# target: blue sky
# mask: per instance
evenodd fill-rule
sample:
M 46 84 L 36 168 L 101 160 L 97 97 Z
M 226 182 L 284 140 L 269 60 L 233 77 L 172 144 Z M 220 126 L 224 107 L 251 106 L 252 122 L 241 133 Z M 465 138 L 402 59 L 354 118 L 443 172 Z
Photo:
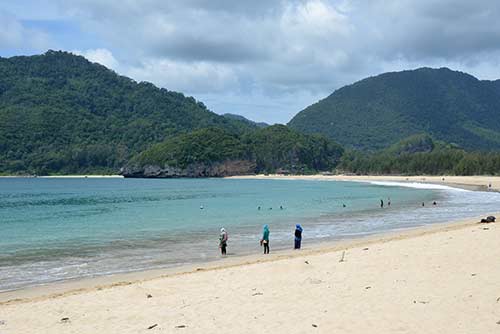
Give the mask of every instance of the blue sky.
M 445 66 L 470 73 L 481 79 L 500 79 L 500 2 L 493 0 L 419 0 L 297 0 L 281 1 L 255 0 L 250 2 L 227 0 L 131 0 L 13 1 L 1 0 L 0 5 L 0 55 L 4 57 L 42 53 L 49 49 L 64 50 L 83 55 L 137 81 L 150 81 L 159 86 L 194 96 L 216 113 L 237 113 L 258 121 L 285 123 L 301 109 L 329 95 L 336 89 L 366 77 L 384 72 L 415 68 L 423 66 L 438 67 Z

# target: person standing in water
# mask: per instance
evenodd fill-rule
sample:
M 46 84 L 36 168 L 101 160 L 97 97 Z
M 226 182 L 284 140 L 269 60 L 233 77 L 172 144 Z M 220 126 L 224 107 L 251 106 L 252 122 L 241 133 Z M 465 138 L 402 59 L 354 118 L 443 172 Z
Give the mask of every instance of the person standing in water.
M 228 235 L 224 228 L 221 228 L 220 232 L 219 241 L 219 246 L 221 250 L 221 255 L 225 256 L 226 255 L 226 251 L 227 245 Z
M 294 249 L 300 249 L 301 247 L 302 233 L 303 229 L 300 224 L 296 224 L 296 227 L 294 235 L 295 236 L 294 243 Z
M 263 228 L 263 233 L 261 241 L 261 245 L 263 245 L 264 249 L 264 254 L 269 254 L 269 234 L 270 234 L 268 225 L 266 223 Z
M 388 198 L 387 206 L 390 207 L 391 205 L 391 200 L 392 199 Z
M 380 207 L 383 208 L 384 207 L 384 203 L 382 199 L 380 201 Z

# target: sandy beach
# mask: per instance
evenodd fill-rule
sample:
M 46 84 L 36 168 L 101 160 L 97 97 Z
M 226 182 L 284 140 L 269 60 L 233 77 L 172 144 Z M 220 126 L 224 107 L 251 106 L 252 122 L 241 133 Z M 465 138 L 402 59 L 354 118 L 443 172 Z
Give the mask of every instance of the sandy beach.
M 193 267 L 92 279 L 0 294 L 0 333 L 231 333 L 442 333 L 495 333 L 500 331 L 500 229 L 497 223 L 479 225 L 478 218 L 353 240 L 319 245 L 299 251 L 287 251 L 264 256 L 260 254 L 244 257 L 226 259 Z M 491 182 L 493 189 L 500 190 L 500 179 L 491 177 L 443 177 L 407 178 L 317 176 L 299 178 L 322 178 L 344 180 L 378 180 L 432 182 L 483 189 Z
M 500 176 L 397 176 L 341 175 L 274 175 L 235 176 L 231 178 L 238 178 L 242 179 L 246 178 L 255 179 L 264 179 L 269 178 L 276 179 L 319 180 L 354 181 L 364 181 L 368 182 L 375 181 L 406 182 L 410 182 L 425 183 L 447 185 L 447 186 L 463 188 L 471 190 L 487 190 L 500 191 Z

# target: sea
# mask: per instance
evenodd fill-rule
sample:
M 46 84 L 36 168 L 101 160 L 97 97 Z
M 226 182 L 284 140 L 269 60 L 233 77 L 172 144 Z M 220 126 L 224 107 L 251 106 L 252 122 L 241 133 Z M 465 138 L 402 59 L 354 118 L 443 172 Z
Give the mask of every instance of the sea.
M 219 259 L 218 238 L 222 226 L 229 232 L 228 257 L 261 253 L 260 241 L 263 225 L 269 225 L 271 251 L 292 248 L 295 225 L 300 223 L 303 228 L 303 246 L 310 247 L 322 241 L 334 241 L 390 231 L 475 217 L 482 214 L 498 212 L 500 202 L 500 193 L 471 191 L 430 184 L 385 182 L 356 182 L 313 180 L 257 179 L 137 179 L 105 178 L 0 178 L 0 292 L 66 280 L 200 263 Z M 379 205 L 382 199 L 384 208 Z

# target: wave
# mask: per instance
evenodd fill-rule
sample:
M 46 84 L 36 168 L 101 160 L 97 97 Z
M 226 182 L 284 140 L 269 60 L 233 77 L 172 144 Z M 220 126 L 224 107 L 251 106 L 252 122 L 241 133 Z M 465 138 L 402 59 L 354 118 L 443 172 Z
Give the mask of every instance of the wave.
M 413 182 L 405 182 L 383 181 L 366 181 L 369 183 L 375 185 L 383 186 L 402 187 L 412 188 L 419 189 L 444 190 L 450 191 L 467 192 L 472 192 L 469 190 L 444 185 L 436 184 L 425 183 Z

